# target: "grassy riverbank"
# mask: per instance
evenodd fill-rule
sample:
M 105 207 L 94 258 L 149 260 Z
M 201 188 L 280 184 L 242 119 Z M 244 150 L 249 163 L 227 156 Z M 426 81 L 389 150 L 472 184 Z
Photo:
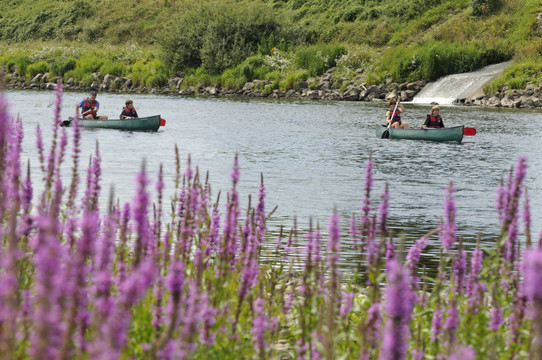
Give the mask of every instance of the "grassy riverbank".
M 387 227 L 389 200 L 387 186 L 382 194 L 372 194 L 374 172 L 372 160 L 367 161 L 360 212 L 352 216 L 350 229 L 340 229 L 339 215 L 332 213 L 324 231 L 315 223 L 307 233 L 288 228 L 279 236 L 267 233 L 266 223 L 269 215 L 263 178 L 252 203 L 243 205 L 236 187 L 241 177 L 238 159 L 234 159 L 229 193 L 218 200 L 190 161 L 181 161 L 177 152 L 177 174 L 172 184 L 165 184 L 163 169 L 143 169 L 137 174 L 133 200 L 122 204 L 111 198 L 107 211 L 100 213 L 102 162 L 98 145 L 91 159 L 81 159 L 80 127 L 59 127 L 62 92 L 56 91 L 54 113 L 49 144 L 44 144 L 41 129 L 36 130 L 39 174 L 30 173 L 22 159 L 23 122 L 7 113 L 5 97 L 0 93 L 0 251 L 0 352 L 7 358 L 27 359 L 31 358 L 110 359 L 323 359 L 521 359 L 542 357 L 542 252 L 539 238 L 531 239 L 529 197 L 524 185 L 528 159 L 522 156 L 498 189 L 496 216 L 500 219 L 501 235 L 493 247 L 482 249 L 479 244 L 469 256 L 465 253 L 455 220 L 454 184 L 443 190 L 443 214 L 440 228 L 416 241 L 410 249 L 402 249 L 401 242 Z M 429 241 L 442 247 L 438 277 L 428 278 L 417 263 Z M 349 274 L 342 274 L 338 266 L 341 254 L 341 238 L 349 238 L 363 265 Z M 171 199 L 163 199 L 164 186 L 172 186 L 176 195 Z M 261 257 L 262 247 L 274 246 L 274 256 Z
M 505 83 L 511 88 L 523 88 L 528 81 L 538 83 L 542 78 L 542 26 L 542 4 L 534 0 L 453 1 L 449 0 L 414 1 L 404 0 L 364 1 L 282 0 L 206 1 L 184 0 L 142 1 L 136 2 L 105 0 L 88 3 L 80 1 L 51 2 L 44 0 L 22 0 L 14 4 L 0 3 L 0 62 L 8 67 L 8 74 L 16 70 L 29 81 L 35 74 L 47 72 L 73 79 L 82 85 L 89 86 L 95 72 L 131 78 L 137 86 L 155 87 L 167 85 L 168 79 L 179 76 L 185 78 L 181 86 L 214 85 L 238 90 L 248 81 L 258 79 L 271 81 L 271 89 L 296 89 L 300 81 L 319 76 L 333 66 L 337 77 L 369 85 L 390 82 L 399 83 L 418 80 L 433 80 L 443 75 L 473 70 L 488 64 L 513 59 L 515 64 L 490 86 L 494 89 Z

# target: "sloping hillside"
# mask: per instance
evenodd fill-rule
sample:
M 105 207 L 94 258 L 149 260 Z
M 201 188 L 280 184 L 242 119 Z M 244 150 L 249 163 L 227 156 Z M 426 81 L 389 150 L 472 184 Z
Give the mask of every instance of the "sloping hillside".
M 92 2 L 63 0 L 8 0 L 0 3 L 0 62 L 20 69 L 22 73 L 31 76 L 40 70 L 63 76 L 69 70 L 74 79 L 89 82 L 91 72 L 110 70 L 117 76 L 133 76 L 144 85 L 164 84 L 168 78 L 178 75 L 192 77 L 194 83 L 216 84 L 236 88 L 255 78 L 277 81 L 279 86 L 288 87 L 288 76 L 292 84 L 311 76 L 318 76 L 334 65 L 349 79 L 363 71 L 363 81 L 369 84 L 392 80 L 397 82 L 434 79 L 447 74 L 472 70 L 491 63 L 513 59 L 517 67 L 498 81 L 521 87 L 527 80 L 542 80 L 540 60 L 542 56 L 542 4 L 537 0 L 306 0 L 143 0 L 136 2 L 125 0 L 100 0 Z M 39 68 L 28 72 L 28 67 L 41 61 Z M 71 66 L 53 65 L 61 60 L 65 63 L 71 61 Z

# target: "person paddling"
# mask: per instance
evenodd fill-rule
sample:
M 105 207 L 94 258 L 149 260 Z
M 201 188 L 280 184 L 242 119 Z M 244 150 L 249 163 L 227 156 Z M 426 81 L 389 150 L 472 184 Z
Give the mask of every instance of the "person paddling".
M 400 100 L 396 100 L 395 98 L 391 98 L 389 102 L 389 107 L 386 113 L 386 119 L 387 123 L 391 123 L 391 128 L 395 128 L 408 129 L 408 125 L 406 122 L 402 122 L 400 114 L 406 111 L 403 106 L 400 102 Z M 397 107 L 395 106 L 397 103 Z
M 99 110 L 99 103 L 96 99 L 96 91 L 92 90 L 87 98 L 84 99 L 75 107 L 76 113 L 80 110 L 78 109 L 81 108 L 81 117 L 84 119 L 90 119 L 105 120 L 109 118 L 106 115 L 100 116 L 97 115 L 97 111 Z
M 123 109 L 120 115 L 120 119 L 124 119 L 137 118 L 139 117 L 133 105 L 133 101 L 129 99 L 125 101 L 125 105 L 126 105 Z
M 445 127 L 443 123 L 442 118 L 439 113 L 439 106 L 433 106 L 431 110 L 431 113 L 427 115 L 424 125 L 423 124 L 422 129 L 429 128 L 443 128 Z

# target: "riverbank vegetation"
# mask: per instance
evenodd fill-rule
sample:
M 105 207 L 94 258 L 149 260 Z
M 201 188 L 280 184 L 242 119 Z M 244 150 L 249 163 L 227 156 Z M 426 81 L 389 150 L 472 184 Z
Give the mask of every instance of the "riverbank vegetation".
M 80 127 L 60 128 L 61 86 L 55 95 L 51 142 L 46 144 L 39 126 L 35 133 L 40 173 L 32 173 L 22 161 L 23 122 L 8 113 L 6 99 L 0 92 L 0 224 L 0 351 L 7 358 L 47 358 L 156 359 L 271 359 L 409 359 L 503 359 L 540 358 L 542 354 L 542 254 L 540 239 L 531 237 L 529 197 L 524 184 L 528 159 L 522 156 L 497 190 L 497 215 L 502 233 L 493 247 L 483 248 L 481 235 L 475 248 L 468 255 L 458 234 L 453 183 L 444 190 L 442 224 L 434 231 L 407 246 L 387 228 L 389 197 L 387 186 L 377 202 L 373 193 L 374 162 L 367 160 L 360 212 L 352 216 L 349 229 L 341 229 L 339 214 L 330 214 L 329 224 L 310 224 L 308 232 L 294 228 L 273 235 L 267 231 L 266 222 L 269 216 L 263 179 L 252 202 L 245 206 L 236 187 L 241 177 L 239 159 L 233 159 L 232 186 L 226 195 L 213 194 L 208 180 L 188 161 L 182 162 L 177 152 L 177 171 L 172 184 L 164 183 L 164 170 L 140 168 L 132 202 L 120 203 L 112 196 L 107 204 L 102 204 L 101 159 L 98 145 L 91 159 L 81 159 Z M 427 246 L 441 246 L 440 267 L 433 278 L 417 265 Z M 359 258 L 360 267 L 347 274 L 340 271 L 341 249 L 346 239 Z M 174 186 L 174 199 L 164 199 L 164 186 Z
M 486 65 L 512 59 L 514 67 L 493 83 L 493 88 L 505 83 L 511 88 L 523 88 L 527 81 L 538 82 L 542 79 L 542 7 L 539 1 L 501 0 L 418 0 L 382 1 L 332 0 L 211 0 L 202 2 L 194 0 L 144 0 L 136 2 L 105 0 L 95 2 L 71 1 L 22 0 L 0 3 L 0 63 L 8 67 L 8 74 L 15 70 L 29 81 L 35 74 L 45 72 L 71 78 L 85 86 L 91 85 L 93 72 L 131 78 L 136 86 L 154 87 L 167 85 L 168 78 L 181 77 L 185 79 L 181 86 L 212 85 L 240 89 L 248 81 L 258 79 L 271 81 L 274 89 L 295 89 L 301 79 L 320 76 L 334 66 L 336 75 L 359 83 L 376 84 L 434 79 L 452 73 L 470 71 Z

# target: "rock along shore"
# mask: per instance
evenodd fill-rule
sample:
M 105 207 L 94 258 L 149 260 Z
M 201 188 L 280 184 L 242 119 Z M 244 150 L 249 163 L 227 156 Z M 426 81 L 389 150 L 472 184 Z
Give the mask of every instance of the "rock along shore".
M 273 88 L 271 80 L 255 80 L 251 82 L 247 82 L 241 90 L 235 90 L 212 86 L 183 87 L 184 77 L 176 77 L 168 80 L 168 85 L 160 88 L 135 87 L 130 78 L 113 76 L 109 74 L 103 75 L 99 73 L 93 74 L 93 83 L 89 86 L 83 86 L 72 78 L 63 80 L 66 91 L 85 91 L 94 90 L 102 92 L 119 93 L 147 93 L 182 96 L 237 97 L 296 99 L 334 101 L 362 101 L 383 102 L 393 98 L 399 98 L 403 101 L 411 101 L 415 96 L 428 82 L 422 81 L 398 84 L 390 82 L 386 84 L 368 86 L 364 83 L 358 84 L 361 79 L 361 75 L 353 80 L 335 76 L 334 67 L 318 78 L 311 78 L 306 81 L 300 81 L 294 89 L 283 91 Z M 510 89 L 506 86 L 500 86 L 497 92 L 488 94 L 481 94 L 468 98 L 457 100 L 456 105 L 513 108 L 542 108 L 542 81 L 538 84 L 528 83 L 524 90 Z M 9 81 L 6 82 L 6 89 L 21 89 L 52 90 L 57 82 L 49 73 L 39 74 L 30 80 L 16 73 L 8 74 Z

